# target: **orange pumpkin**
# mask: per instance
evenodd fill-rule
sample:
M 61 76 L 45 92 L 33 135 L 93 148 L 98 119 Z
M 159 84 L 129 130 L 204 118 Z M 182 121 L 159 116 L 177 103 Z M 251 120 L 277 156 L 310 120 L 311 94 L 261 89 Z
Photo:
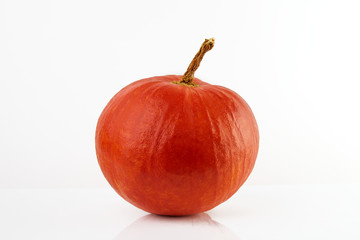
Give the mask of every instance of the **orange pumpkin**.
M 246 180 L 254 167 L 259 145 L 259 137 L 257 123 L 249 106 L 240 96 L 233 91 L 224 87 L 209 84 L 194 77 L 194 73 L 205 53 L 213 47 L 215 39 L 206 39 L 184 76 L 176 75 L 158 76 L 140 80 L 130 84 L 117 93 L 106 106 L 99 119 L 96 131 L 96 149 L 98 161 L 102 171 L 110 184 L 120 196 L 132 204 L 148 212 L 163 215 L 187 215 L 203 212 L 211 209 L 230 198 Z

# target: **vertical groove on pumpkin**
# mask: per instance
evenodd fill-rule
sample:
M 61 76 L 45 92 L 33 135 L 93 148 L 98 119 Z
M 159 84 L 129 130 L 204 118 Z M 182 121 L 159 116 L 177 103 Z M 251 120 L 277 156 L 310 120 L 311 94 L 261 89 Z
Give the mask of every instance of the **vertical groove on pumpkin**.
M 249 126 L 255 126 L 255 128 L 250 130 L 246 131 L 243 129 L 241 129 L 242 125 L 239 125 L 239 131 L 240 131 L 243 138 L 243 134 L 250 131 L 250 132 L 254 133 L 255 131 L 256 135 L 251 138 L 252 143 L 253 141 L 258 142 L 258 138 L 259 138 L 258 134 L 258 130 L 255 118 L 248 104 L 238 95 L 235 92 L 231 91 L 222 91 L 226 94 L 230 97 L 228 98 L 237 99 L 233 97 L 237 97 L 238 108 L 239 108 L 241 112 L 252 115 L 250 116 L 246 116 L 247 121 L 251 121 L 253 123 L 251 124 L 246 124 Z M 244 162 L 244 166 L 247 171 L 239 183 L 238 188 L 246 181 L 254 167 L 258 149 L 254 150 L 254 152 L 250 154 L 250 157 L 246 157 L 249 155 L 249 152 L 247 152 L 249 148 L 246 147 L 246 154 L 244 159 L 248 159 L 248 161 Z M 238 100 L 242 99 L 242 101 Z M 254 145 L 258 145 L 258 143 L 257 144 Z
M 153 132 L 152 136 L 154 137 L 154 140 L 151 145 L 149 151 L 150 155 L 149 159 L 145 159 L 147 171 L 150 172 L 155 169 L 154 166 L 155 161 L 156 157 L 154 157 L 155 151 L 156 153 L 155 149 L 158 145 L 158 140 L 160 136 L 161 131 L 163 130 L 162 125 L 163 127 L 164 118 L 164 114 L 157 114 L 157 121 L 153 121 L 156 123 L 151 130 Z M 157 86 L 149 89 L 149 94 L 146 95 L 150 97 L 149 98 L 153 99 L 153 97 L 161 88 L 166 87 L 163 85 L 159 85 Z
M 226 107 L 227 109 L 227 114 L 230 118 L 230 120 L 227 116 L 226 120 L 227 120 L 229 125 L 237 128 L 236 130 L 232 130 L 237 132 L 239 134 L 234 134 L 233 131 L 231 135 L 234 139 L 238 139 L 240 142 L 240 146 L 236 147 L 241 147 L 240 164 L 239 164 L 236 169 L 233 163 L 237 161 L 232 161 L 232 171 L 236 171 L 238 173 L 232 175 L 237 177 L 241 170 L 242 171 L 241 178 L 236 181 L 237 182 L 232 182 L 233 185 L 231 191 L 233 192 L 229 192 L 227 198 L 231 197 L 238 189 L 243 181 L 244 178 L 246 178 L 246 154 L 247 156 L 246 149 L 247 149 L 246 145 L 241 129 L 241 127 L 238 122 L 238 119 L 236 118 L 232 109 L 229 109 L 229 103 L 236 104 L 232 101 L 233 97 L 229 95 L 227 91 L 223 91 L 221 87 L 217 92 L 222 95 L 222 99 L 228 99 Z M 233 158 L 236 156 L 232 156 Z
M 216 151 L 215 141 L 211 141 L 213 142 L 212 147 L 212 152 L 214 157 L 215 163 L 214 165 L 216 169 L 216 180 L 215 193 L 214 193 L 216 200 L 216 202 L 219 202 L 219 199 L 222 197 L 218 195 L 219 183 L 219 179 L 220 173 L 219 175 L 218 157 Z M 211 130 L 211 138 L 214 139 L 214 126 L 215 126 L 212 121 L 212 116 L 210 116 L 210 113 L 208 109 L 208 105 L 206 104 L 205 103 L 202 97 L 201 92 L 195 90 L 196 94 L 198 95 L 199 101 L 198 103 L 202 105 L 202 108 L 206 114 L 207 118 L 207 122 L 210 124 Z

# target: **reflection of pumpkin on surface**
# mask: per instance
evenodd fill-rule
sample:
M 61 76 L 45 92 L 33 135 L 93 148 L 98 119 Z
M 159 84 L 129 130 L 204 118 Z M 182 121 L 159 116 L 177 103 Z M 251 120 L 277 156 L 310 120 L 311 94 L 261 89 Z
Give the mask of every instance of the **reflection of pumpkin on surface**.
M 204 213 L 182 217 L 166 217 L 149 214 L 139 219 L 124 229 L 114 240 L 146 239 L 169 240 L 204 240 L 239 240 L 240 238 L 235 235 L 232 231 L 221 224 L 211 219 L 210 215 Z

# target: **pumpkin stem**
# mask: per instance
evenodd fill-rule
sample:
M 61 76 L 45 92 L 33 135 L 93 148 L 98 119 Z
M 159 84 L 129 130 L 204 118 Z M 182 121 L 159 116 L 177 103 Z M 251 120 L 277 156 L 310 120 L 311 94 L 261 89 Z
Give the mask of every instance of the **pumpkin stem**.
M 197 85 L 194 83 L 193 82 L 195 70 L 196 71 L 200 65 L 200 63 L 202 60 L 206 52 L 207 52 L 213 48 L 215 40 L 214 38 L 209 38 L 211 39 L 205 39 L 199 50 L 188 67 L 181 80 L 180 83 L 182 83 L 190 85 Z

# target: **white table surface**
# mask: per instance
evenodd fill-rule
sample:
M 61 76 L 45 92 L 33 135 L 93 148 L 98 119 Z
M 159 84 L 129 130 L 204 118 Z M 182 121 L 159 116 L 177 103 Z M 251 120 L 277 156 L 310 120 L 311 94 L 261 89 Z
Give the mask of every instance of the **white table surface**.
M 162 217 L 146 213 L 134 207 L 123 200 L 110 188 L 106 189 L 0 189 L 0 240 L 23 239 L 49 240 L 62 239 L 84 239 L 88 240 L 97 239 L 107 240 L 150 239 L 240 239 L 244 240 L 261 239 L 285 239 L 290 240 L 303 239 L 360 239 L 360 185 L 289 185 L 267 186 L 249 186 L 245 185 L 231 199 L 212 210 L 206 213 L 185 217 Z

